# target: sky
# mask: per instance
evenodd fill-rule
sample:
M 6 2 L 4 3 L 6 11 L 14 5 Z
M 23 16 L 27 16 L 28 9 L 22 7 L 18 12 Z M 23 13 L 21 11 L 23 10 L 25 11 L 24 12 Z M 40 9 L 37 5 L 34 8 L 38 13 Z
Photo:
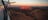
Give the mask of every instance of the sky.
M 48 0 L 9 0 L 10 2 L 17 2 L 14 4 L 19 5 L 26 5 L 24 4 L 28 5 L 32 5 L 30 4 L 35 5 L 39 5 L 37 4 L 41 5 L 39 4 L 43 5 L 47 5 L 48 4 Z M 1 2 L 0 0 L 0 4 L 3 4 Z M 8 0 L 4 0 L 4 1 L 8 1 Z
M 48 0 L 10 0 L 10 2 L 47 2 Z M 5 0 L 3 1 L 7 1 L 9 0 Z
M 9 0 L 10 2 L 17 2 L 14 4 L 19 5 L 47 5 L 48 4 L 48 0 Z M 8 0 L 4 0 L 4 1 L 8 1 Z

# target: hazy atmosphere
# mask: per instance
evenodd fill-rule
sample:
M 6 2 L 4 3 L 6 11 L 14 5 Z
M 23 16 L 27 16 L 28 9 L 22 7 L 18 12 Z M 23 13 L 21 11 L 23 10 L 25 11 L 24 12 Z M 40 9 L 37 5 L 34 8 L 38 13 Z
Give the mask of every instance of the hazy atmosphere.
M 24 4 L 28 5 L 32 5 L 35 6 L 33 5 L 39 6 L 37 5 L 41 6 L 40 5 L 46 6 L 44 5 L 48 6 L 48 0 L 9 0 L 11 2 L 17 2 L 13 5 L 20 5 Z M 3 6 L 0 6 L 0 20 L 3 20 Z M 3 5 L 1 1 L 1 0 L 0 1 L 0 5 Z M 9 2 L 8 1 L 8 0 L 4 0 L 5 1 Z
M 46 6 L 44 5 L 48 6 L 47 3 L 48 5 L 48 0 L 10 0 L 8 1 L 10 2 L 17 2 L 11 5 L 31 5 L 35 6 L 36 4 L 36 6 L 38 5 L 42 5 Z M 3 1 L 7 1 L 9 0 L 6 0 Z

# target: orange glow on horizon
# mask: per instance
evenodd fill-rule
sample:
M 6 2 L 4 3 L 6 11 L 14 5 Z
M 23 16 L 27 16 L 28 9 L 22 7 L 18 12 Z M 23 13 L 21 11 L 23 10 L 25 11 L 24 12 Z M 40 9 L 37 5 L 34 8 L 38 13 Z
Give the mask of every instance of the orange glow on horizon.
M 20 9 L 26 9 L 30 8 L 30 6 L 20 6 Z
M 17 2 L 15 3 L 10 3 L 10 5 L 14 6 L 18 5 L 23 6 L 48 6 L 48 4 L 36 3 L 30 3 L 32 2 L 25 3 L 21 2 Z

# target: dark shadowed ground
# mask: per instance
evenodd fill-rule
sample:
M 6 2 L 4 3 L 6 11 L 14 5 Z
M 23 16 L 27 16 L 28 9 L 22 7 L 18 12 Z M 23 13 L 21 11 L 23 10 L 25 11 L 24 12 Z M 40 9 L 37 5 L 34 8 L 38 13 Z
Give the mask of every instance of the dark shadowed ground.
M 31 10 L 32 13 L 29 13 L 29 12 L 26 13 L 26 11 L 24 10 L 25 12 L 22 12 L 22 13 L 19 10 L 16 11 L 15 9 L 13 10 L 13 9 L 10 10 L 10 18 L 11 18 L 11 20 L 36 20 L 37 19 L 37 20 L 47 20 L 48 18 L 47 17 L 48 16 L 47 13 L 48 12 L 48 8 L 47 7 L 33 7 L 33 9 Z M 33 12 L 32 11 L 33 11 Z M 33 14 L 32 13 L 33 13 Z M 34 14 L 34 15 L 33 14 Z M 33 15 L 33 16 L 32 15 Z

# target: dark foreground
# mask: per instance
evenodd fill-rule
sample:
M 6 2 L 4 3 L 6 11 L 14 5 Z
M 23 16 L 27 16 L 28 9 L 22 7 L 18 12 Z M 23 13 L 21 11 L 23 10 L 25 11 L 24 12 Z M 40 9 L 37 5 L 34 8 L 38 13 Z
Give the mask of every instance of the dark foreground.
M 7 11 L 10 17 L 10 20 L 48 20 L 48 7 L 33 7 L 29 9 L 27 9 L 27 10 L 14 7 L 15 8 L 11 7 L 13 8 L 7 8 Z

